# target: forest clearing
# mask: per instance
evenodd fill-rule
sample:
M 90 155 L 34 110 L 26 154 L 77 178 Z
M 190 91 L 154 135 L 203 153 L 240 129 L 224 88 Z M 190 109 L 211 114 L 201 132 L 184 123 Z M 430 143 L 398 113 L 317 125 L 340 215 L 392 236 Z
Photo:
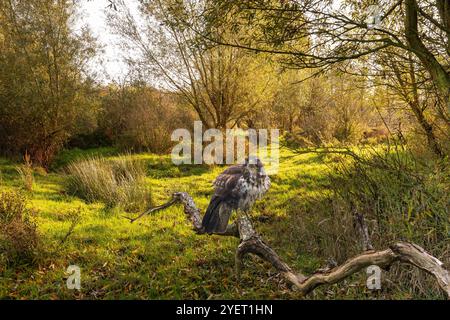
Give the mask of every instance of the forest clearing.
M 35 300 L 297 300 L 441 300 L 450 299 L 450 2 L 446 0 L 154 0 L 0 0 L 0 299 Z
M 238 240 L 219 236 L 200 236 L 195 234 L 187 221 L 180 206 L 147 216 L 132 225 L 124 216 L 134 217 L 140 212 L 128 213 L 119 208 L 108 209 L 102 202 L 89 203 L 67 193 L 65 188 L 67 176 L 58 169 L 45 175 L 36 174 L 32 192 L 22 191 L 28 207 L 34 211 L 43 250 L 34 266 L 24 265 L 18 268 L 2 267 L 1 294 L 3 298 L 50 299 L 233 299 L 300 298 L 264 261 L 254 258 L 247 262 L 240 280 L 236 280 L 234 272 L 234 253 Z M 311 152 L 297 154 L 287 148 L 281 152 L 279 173 L 272 178 L 273 185 L 268 195 L 252 212 L 255 227 L 289 264 L 304 272 L 311 273 L 324 266 L 330 257 L 342 262 L 360 250 L 350 214 L 334 202 L 330 181 L 333 167 L 344 156 Z M 212 179 L 222 170 L 221 166 L 186 166 L 182 168 L 172 165 L 169 157 L 150 154 L 137 154 L 130 157 L 144 163 L 146 168 L 145 184 L 149 187 L 153 205 L 163 203 L 176 191 L 189 192 L 200 207 L 205 208 L 212 190 Z M 363 272 L 352 277 L 342 285 L 319 288 L 310 298 L 346 298 L 363 299 L 376 297 L 397 299 L 422 298 L 440 298 L 442 294 L 434 284 L 433 278 L 411 269 L 403 270 L 395 268 L 390 272 L 383 273 L 385 288 L 376 294 L 366 288 L 367 275 Z M 2 190 L 20 190 L 23 183 L 15 168 L 17 164 L 3 159 L 1 164 Z M 73 263 L 80 266 L 82 274 L 82 291 L 66 289 L 66 268 Z M 112 148 L 64 153 L 62 162 L 91 155 L 106 156 L 113 161 L 115 152 Z M 429 247 L 435 250 L 434 254 L 448 264 L 448 238 Z M 420 228 L 401 230 L 403 240 L 417 241 Z M 399 273 L 405 279 L 417 278 L 417 288 L 397 282 Z M 373 231 L 381 246 L 386 244 L 387 238 Z M 392 219 L 407 222 L 411 217 L 399 216 Z M 425 288 L 422 283 L 433 284 L 434 289 Z M 420 225 L 422 218 L 417 215 L 415 224 Z M 76 224 L 71 232 L 73 220 Z

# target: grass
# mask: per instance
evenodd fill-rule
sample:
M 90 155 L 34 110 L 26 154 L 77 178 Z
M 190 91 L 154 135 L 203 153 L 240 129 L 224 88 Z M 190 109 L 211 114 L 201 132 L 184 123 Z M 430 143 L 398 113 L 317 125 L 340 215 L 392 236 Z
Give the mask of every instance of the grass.
M 0 298 L 57 299 L 299 299 L 298 295 L 265 262 L 253 257 L 247 257 L 241 278 L 238 282 L 234 276 L 234 253 L 239 240 L 217 236 L 199 236 L 194 234 L 180 207 L 173 207 L 131 224 L 122 216 L 127 214 L 118 208 L 111 214 L 105 215 L 105 204 L 101 202 L 88 202 L 65 192 L 64 185 L 66 177 L 61 173 L 50 172 L 46 175 L 36 176 L 33 192 L 28 194 L 29 206 L 38 211 L 36 219 L 45 249 L 36 265 L 19 269 L 0 266 Z M 319 154 L 296 154 L 284 148 L 281 153 L 279 174 L 272 176 L 272 188 L 264 199 L 256 204 L 252 213 L 255 218 L 261 214 L 269 218 L 264 222 L 256 222 L 256 227 L 270 245 L 293 267 L 306 273 L 311 272 L 326 264 L 327 254 L 323 253 L 322 246 L 327 244 L 315 215 L 330 209 L 331 190 L 328 175 L 333 158 Z M 159 156 L 151 154 L 136 154 L 133 159 L 146 163 L 145 185 L 151 186 L 154 204 L 158 204 L 167 200 L 173 191 L 186 191 L 191 194 L 199 207 L 205 210 L 212 192 L 211 181 L 225 168 L 221 166 L 203 166 L 197 165 L 176 167 L 171 164 L 169 156 Z M 359 299 L 386 298 L 432 298 L 433 294 L 417 297 L 410 290 L 389 286 L 380 293 L 370 292 L 365 287 L 366 275 L 362 273 L 350 278 L 339 285 L 321 288 L 308 297 L 314 299 L 355 298 Z M 21 182 L 13 163 L 0 158 L 1 189 L 20 189 Z M 73 291 L 66 288 L 66 269 L 73 263 L 81 268 L 81 291 Z M 305 226 L 314 226 L 307 237 L 304 233 Z M 118 159 L 113 153 L 105 157 L 110 160 Z M 72 223 L 75 211 L 77 224 Z M 384 275 L 389 280 L 389 272 Z
M 68 165 L 67 170 L 68 175 L 66 185 L 66 189 L 71 195 L 76 195 L 89 202 L 101 201 L 106 204 L 108 209 L 119 207 L 128 212 L 143 210 L 147 207 L 150 202 L 150 191 L 144 180 L 146 175 L 145 164 L 141 161 L 137 160 L 130 156 L 122 155 L 113 160 L 108 159 L 101 157 L 91 157 L 73 162 Z
M 33 188 L 34 179 L 33 174 L 33 168 L 30 156 L 27 152 L 24 157 L 24 164 L 16 167 L 16 169 L 20 176 L 23 182 L 24 187 L 27 191 L 31 192 Z

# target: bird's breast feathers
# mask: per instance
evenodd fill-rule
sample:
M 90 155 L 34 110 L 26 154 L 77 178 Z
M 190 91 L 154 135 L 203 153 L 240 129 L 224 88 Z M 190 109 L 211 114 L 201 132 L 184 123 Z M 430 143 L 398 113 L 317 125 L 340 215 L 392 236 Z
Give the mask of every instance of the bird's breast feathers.
M 239 199 L 239 207 L 244 209 L 248 209 L 256 200 L 261 199 L 263 195 L 267 192 L 270 187 L 270 179 L 267 175 L 259 178 L 253 179 L 245 178 L 243 175 L 238 181 L 234 190 L 233 189 L 233 193 L 237 194 Z

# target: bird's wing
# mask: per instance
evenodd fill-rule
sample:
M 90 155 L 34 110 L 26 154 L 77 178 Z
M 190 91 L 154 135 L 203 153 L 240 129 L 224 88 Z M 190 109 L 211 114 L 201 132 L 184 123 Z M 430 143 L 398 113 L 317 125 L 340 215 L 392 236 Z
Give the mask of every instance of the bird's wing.
M 212 234 L 213 233 L 221 233 L 225 232 L 233 209 L 235 209 L 238 203 L 239 195 L 236 191 L 236 189 L 241 183 L 246 171 L 244 167 L 240 165 L 236 165 L 228 168 L 218 176 L 214 182 L 215 188 L 215 192 L 211 199 L 211 200 L 202 221 L 202 225 L 206 233 Z
M 236 187 L 240 184 L 247 173 L 247 171 L 245 167 L 241 165 L 235 165 L 228 168 L 222 173 L 218 176 L 214 182 L 215 190 L 215 195 L 220 197 L 224 197 L 235 196 Z

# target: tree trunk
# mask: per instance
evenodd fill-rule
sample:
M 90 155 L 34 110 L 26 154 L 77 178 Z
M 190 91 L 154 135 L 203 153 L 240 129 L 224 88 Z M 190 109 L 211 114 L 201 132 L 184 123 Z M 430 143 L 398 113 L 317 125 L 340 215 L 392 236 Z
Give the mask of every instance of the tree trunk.
M 418 6 L 416 0 L 405 0 L 405 4 L 406 8 L 405 13 L 405 36 L 412 51 L 420 60 L 430 74 L 433 81 L 441 93 L 448 110 L 450 110 L 450 75 L 434 56 L 426 47 L 421 40 L 418 31 Z
M 428 144 L 430 148 L 438 157 L 443 158 L 444 154 L 436 138 L 434 133 L 433 128 L 429 122 L 425 119 L 423 112 L 419 106 L 415 103 L 413 102 L 409 102 L 410 106 L 416 117 L 420 125 L 424 131 L 426 135 Z
M 450 2 L 447 0 L 436 0 L 436 5 L 438 9 L 439 14 L 441 18 L 441 22 L 446 31 L 447 41 L 447 46 L 446 51 L 447 49 L 447 54 L 450 58 Z
M 413 62 L 411 55 L 409 55 L 408 60 L 408 68 L 409 78 L 411 86 L 411 91 L 407 91 L 408 83 L 404 81 L 404 80 L 398 66 L 396 65 L 395 60 L 391 65 L 393 70 L 401 89 L 400 90 L 401 94 L 413 112 L 419 124 L 422 128 L 426 135 L 429 148 L 435 153 L 438 157 L 443 158 L 444 154 L 434 133 L 432 125 L 426 119 L 422 109 L 421 110 L 417 84 Z

